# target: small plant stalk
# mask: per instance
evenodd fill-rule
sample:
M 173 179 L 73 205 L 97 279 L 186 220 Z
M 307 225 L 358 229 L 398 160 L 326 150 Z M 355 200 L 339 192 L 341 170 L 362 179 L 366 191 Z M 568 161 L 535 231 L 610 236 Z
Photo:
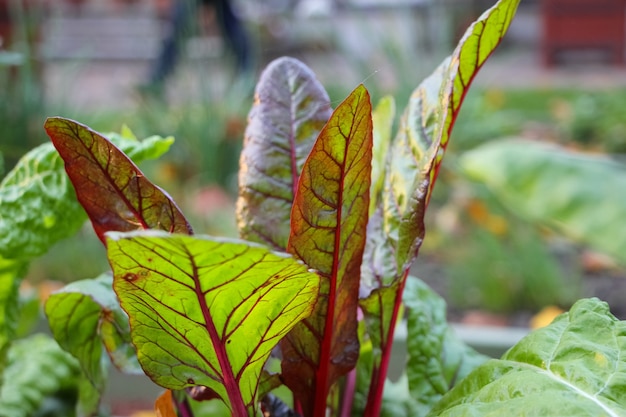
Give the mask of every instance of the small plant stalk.
M 391 357 L 395 329 L 402 301 L 402 296 L 409 272 L 408 268 L 405 272 L 397 292 L 390 324 L 387 340 L 384 342 L 380 364 L 373 369 L 370 387 L 366 407 L 364 413 L 364 417 L 378 417 L 381 411 L 384 387 L 387 376 L 389 364 Z

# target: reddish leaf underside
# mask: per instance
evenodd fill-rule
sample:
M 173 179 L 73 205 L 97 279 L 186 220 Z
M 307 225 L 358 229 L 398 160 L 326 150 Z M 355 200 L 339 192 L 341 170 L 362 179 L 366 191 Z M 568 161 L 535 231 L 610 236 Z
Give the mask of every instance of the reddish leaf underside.
M 118 148 L 102 135 L 79 123 L 68 119 L 55 117 L 47 119 L 44 126 L 55 147 L 64 161 L 66 171 L 75 189 L 79 201 L 87 213 L 100 240 L 105 243 L 104 234 L 109 231 L 128 231 L 144 229 L 159 229 L 174 233 L 192 234 L 191 227 L 176 204 L 162 189 L 150 182 L 130 159 Z
M 283 354 L 282 370 L 285 383 L 293 392 L 306 416 L 325 416 L 327 394 L 335 381 L 355 366 L 359 352 L 357 329 L 357 315 L 360 268 L 364 248 L 370 196 L 372 145 L 371 104 L 367 90 L 361 85 L 355 89 L 345 101 L 339 105 L 320 134 L 303 168 L 291 215 L 291 232 L 287 251 L 296 255 L 321 275 L 320 297 L 313 314 L 295 327 L 281 343 Z
M 238 228 L 242 238 L 264 244 L 278 250 L 285 250 L 289 234 L 289 221 L 294 194 L 302 167 L 320 131 L 328 120 L 332 111 L 328 95 L 311 70 L 295 58 L 282 57 L 272 62 L 262 74 L 255 92 L 255 101 L 250 113 L 240 160 L 239 185 L 239 197 L 237 205 Z

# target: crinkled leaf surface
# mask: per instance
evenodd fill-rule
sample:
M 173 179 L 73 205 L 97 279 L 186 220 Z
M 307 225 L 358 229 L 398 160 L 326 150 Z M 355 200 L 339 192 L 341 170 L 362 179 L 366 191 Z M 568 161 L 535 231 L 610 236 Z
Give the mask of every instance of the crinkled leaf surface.
M 175 233 L 192 233 L 191 227 L 173 200 L 162 189 L 150 182 L 124 152 L 103 136 L 83 125 L 72 120 L 60 118 L 48 118 L 44 127 L 65 163 L 65 169 L 76 191 L 77 198 L 87 213 L 99 238 L 104 242 L 104 234 L 108 231 L 128 231 L 140 229 L 160 229 Z
M 276 249 L 285 250 L 289 234 L 289 222 L 292 203 L 302 167 L 320 131 L 329 118 L 332 111 L 328 95 L 311 70 L 295 58 L 284 57 L 271 62 L 261 76 L 256 88 L 254 105 L 251 110 L 240 162 L 239 193 L 237 212 L 240 236 L 245 239 L 262 243 Z
M 155 231 L 130 233 L 108 233 L 108 256 L 114 272 L 114 288 L 130 320 L 132 342 L 137 349 L 138 359 L 146 374 L 163 387 L 177 390 L 200 385 L 212 389 L 227 403 L 235 416 L 255 415 L 258 383 L 264 363 L 277 343 L 294 325 L 311 312 L 319 289 L 319 277 L 293 258 L 273 253 L 266 248 L 247 242 L 195 236 L 173 235 Z
M 41 255 L 57 242 L 76 233 L 86 219 L 84 211 L 76 199 L 76 195 L 65 172 L 62 160 L 52 144 L 46 143 L 28 152 L 7 175 L 0 184 L 0 256 L 10 259 L 31 259 Z M 137 162 L 150 158 L 156 158 L 167 151 L 173 140 L 172 138 L 151 137 L 142 141 L 120 135 L 111 137 L 119 147 Z
M 115 365 L 125 373 L 141 373 L 134 350 L 130 343 L 130 337 L 127 316 L 121 308 L 112 287 L 113 281 L 111 274 L 104 274 L 97 278 L 73 282 L 49 297 L 44 307 L 52 333 L 60 346 L 77 358 L 87 377 L 95 387 L 102 390 L 105 384 L 107 363 L 103 343 Z
M 77 380 L 80 372 L 75 359 L 66 352 L 62 350 L 54 340 L 44 334 L 37 334 L 28 338 L 17 341 L 12 344 L 8 354 L 8 365 L 4 374 L 5 379 L 11 383 L 4 384 L 0 390 L 0 415 L 14 417 L 31 417 L 39 410 L 45 398 L 53 395 L 61 390 L 76 390 Z
M 626 214 L 626 166 L 606 156 L 581 154 L 554 145 L 513 139 L 489 143 L 466 153 L 460 159 L 460 166 L 469 177 L 486 185 L 499 200 L 520 217 L 549 226 L 571 238 L 589 245 L 614 257 L 626 266 L 626 226 L 623 220 Z
M 474 369 L 488 359 L 463 343 L 453 332 L 446 319 L 446 302 L 422 281 L 413 277 L 409 277 L 406 284 L 404 296 L 407 318 L 407 350 L 408 354 L 407 371 L 409 390 L 417 405 L 415 417 L 425 416 L 436 402 L 454 386 Z
M 523 339 L 499 360 L 491 360 L 479 367 L 444 397 L 433 409 L 428 416 L 496 416 L 515 415 L 560 416 L 608 416 L 613 417 L 626 415 L 626 322 L 620 321 L 611 314 L 607 304 L 597 299 L 585 299 L 577 302 L 569 312 L 557 317 L 551 325 L 533 332 Z
M 303 168 L 291 216 L 291 233 L 287 248 L 322 276 L 320 298 L 313 315 L 296 327 L 281 344 L 283 352 L 283 378 L 302 405 L 305 415 L 324 415 L 328 391 L 336 379 L 354 367 L 358 357 L 357 312 L 360 271 L 368 216 L 371 173 L 372 131 L 371 104 L 367 90 L 361 84 L 337 108 L 320 134 Z
M 19 299 L 18 290 L 24 270 L 24 265 L 20 262 L 0 258 L 0 387 L 4 382 L 2 377 L 5 366 L 6 359 L 6 354 L 15 335 L 19 321 Z

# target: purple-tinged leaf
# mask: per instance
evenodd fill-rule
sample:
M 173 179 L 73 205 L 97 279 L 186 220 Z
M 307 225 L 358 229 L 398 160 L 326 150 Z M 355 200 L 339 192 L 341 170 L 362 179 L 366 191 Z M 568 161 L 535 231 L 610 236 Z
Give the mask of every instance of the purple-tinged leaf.
M 16 165 L 3 179 L 0 185 L 0 257 L 7 259 L 19 259 L 24 261 L 40 256 L 48 251 L 55 243 L 76 233 L 87 219 L 85 212 L 77 200 L 75 191 L 72 186 L 65 171 L 63 161 L 54 147 L 52 143 L 45 143 L 33 149 L 23 156 Z M 111 141 L 136 162 L 157 158 L 167 151 L 173 142 L 173 137 L 164 138 L 152 136 L 139 141 L 126 130 L 123 134 L 111 133 L 107 134 Z
M 318 295 L 319 277 L 300 262 L 288 256 L 274 253 L 266 248 L 247 242 L 204 237 L 193 237 L 154 231 L 107 234 L 108 255 L 114 274 L 114 287 L 123 308 L 130 318 L 131 336 L 140 363 L 146 374 L 159 385 L 176 391 L 201 385 L 215 392 L 229 406 L 232 416 L 257 416 L 258 391 L 263 367 L 272 350 L 294 325 L 311 313 Z
M 328 95 L 310 69 L 298 60 L 291 58 L 281 58 L 272 62 L 262 74 L 256 89 L 254 104 L 249 115 L 249 123 L 245 133 L 245 139 L 240 161 L 239 194 L 237 213 L 240 236 L 247 240 L 259 242 L 279 250 L 285 250 L 289 234 L 289 225 L 292 203 L 302 167 L 320 131 L 329 118 L 332 111 Z
M 167 193 L 149 181 L 130 159 L 118 148 L 102 135 L 77 122 L 62 118 L 48 118 L 45 124 L 45 129 L 65 163 L 65 169 L 74 186 L 79 201 L 87 213 L 100 240 L 104 242 L 104 234 L 109 231 L 128 231 L 146 229 L 159 229 L 174 233 L 192 234 L 191 227 L 177 206 Z
M 335 381 L 355 366 L 359 352 L 357 328 L 357 315 L 360 268 L 365 240 L 369 206 L 371 176 L 372 136 L 371 104 L 367 90 L 361 84 L 337 108 L 320 134 L 303 168 L 293 206 L 288 251 L 294 254 L 322 276 L 320 296 L 314 313 L 295 328 L 282 342 L 283 358 L 282 366 L 284 383 L 293 391 L 306 416 L 324 416 L 326 412 L 326 398 Z

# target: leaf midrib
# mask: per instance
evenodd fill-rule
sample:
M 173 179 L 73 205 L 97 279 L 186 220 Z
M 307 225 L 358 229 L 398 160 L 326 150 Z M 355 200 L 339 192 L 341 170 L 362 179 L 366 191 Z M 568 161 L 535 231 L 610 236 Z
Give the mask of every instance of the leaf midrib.
M 522 362 L 512 361 L 514 360 L 502 361 L 505 362 L 510 362 L 523 368 L 527 368 L 539 374 L 547 377 L 554 381 L 555 381 L 596 404 L 611 417 L 622 417 L 614 411 L 610 409 L 607 405 L 600 401 L 598 396 L 589 393 L 578 387 L 565 379 L 564 379 L 547 369 L 542 368 L 538 366 Z

